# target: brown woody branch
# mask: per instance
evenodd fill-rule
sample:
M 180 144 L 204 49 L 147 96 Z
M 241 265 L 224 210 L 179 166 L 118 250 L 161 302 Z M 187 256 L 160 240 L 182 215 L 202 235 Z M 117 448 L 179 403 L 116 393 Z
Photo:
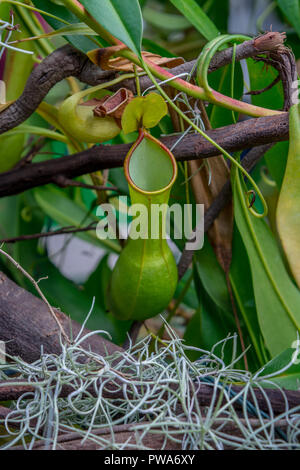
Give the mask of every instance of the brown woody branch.
M 0 197 L 17 194 L 32 188 L 51 183 L 57 183 L 57 176 L 70 179 L 100 170 L 122 166 L 131 144 L 110 145 L 100 145 L 73 155 L 38 163 L 33 163 L 24 167 L 0 174 Z M 236 124 L 208 131 L 207 134 L 227 151 L 232 152 L 274 142 L 287 140 L 289 131 L 288 114 L 283 113 L 279 115 L 246 120 Z M 178 161 L 194 160 L 198 158 L 207 158 L 218 155 L 219 151 L 203 137 L 197 134 L 188 134 L 175 148 L 173 152 Z M 168 136 L 160 139 L 169 149 L 177 140 L 178 136 Z

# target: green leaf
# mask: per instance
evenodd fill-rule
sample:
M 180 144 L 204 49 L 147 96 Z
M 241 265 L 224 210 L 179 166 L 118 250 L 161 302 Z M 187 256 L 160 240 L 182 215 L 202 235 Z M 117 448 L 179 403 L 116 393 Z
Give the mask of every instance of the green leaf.
M 211 244 L 206 240 L 202 249 L 195 254 L 196 259 L 195 268 L 201 284 L 198 281 L 197 291 L 199 295 L 200 311 L 195 315 L 200 314 L 205 326 L 203 329 L 203 336 L 209 334 L 211 346 L 216 342 L 226 337 L 230 333 L 235 332 L 237 328 L 235 323 L 225 275 L 217 260 Z M 251 345 L 251 349 L 247 353 L 247 357 L 250 368 L 254 371 L 266 362 L 266 355 L 260 343 L 261 334 L 257 318 L 251 279 L 249 281 L 249 273 L 250 269 L 247 256 L 241 240 L 236 230 L 233 246 L 233 257 L 230 275 L 230 280 L 235 299 L 236 307 L 238 308 L 240 321 L 246 346 Z M 191 330 L 189 334 L 196 334 Z
M 108 265 L 108 255 L 105 255 L 100 261 L 96 269 L 90 276 L 84 285 L 84 291 L 90 295 L 95 296 L 96 300 L 101 306 L 104 311 L 107 307 L 106 300 L 107 289 L 111 275 L 111 270 Z
M 201 280 L 200 275 L 201 269 L 198 261 L 194 266 L 194 281 L 199 303 L 199 306 L 187 327 L 184 337 L 185 341 L 189 344 L 207 350 L 211 350 L 214 345 L 228 336 L 229 333 L 233 333 L 235 331 L 235 327 L 234 323 L 214 301 L 206 291 Z M 232 343 L 229 342 L 230 346 L 225 348 L 225 360 L 226 362 L 231 360 L 232 348 L 231 349 Z M 193 360 L 199 359 L 199 352 L 191 351 L 189 357 Z M 216 350 L 216 354 L 221 353 L 221 347 Z
M 199 6 L 195 0 L 170 0 L 173 4 L 196 28 L 205 38 L 209 41 L 215 38 L 220 33 L 214 24 L 204 12 L 202 8 Z
M 20 234 L 19 217 L 20 209 L 20 195 L 16 196 L 0 198 L 0 237 L 1 239 L 19 236 Z M 24 280 L 20 274 L 8 260 L 2 257 L 1 264 L 7 267 L 7 271 L 14 279 L 17 282 L 24 287 Z M 12 245 L 6 245 L 3 250 L 7 251 L 18 263 L 19 261 L 18 252 L 19 248 L 18 244 L 14 244 Z
M 86 208 L 78 204 L 66 196 L 65 192 L 53 187 L 48 186 L 34 189 L 34 194 L 36 201 L 43 211 L 56 222 L 62 226 L 68 226 L 81 227 L 86 226 L 94 222 L 100 220 L 96 217 L 88 214 Z M 94 230 L 77 234 L 77 236 L 97 246 L 103 246 L 114 252 L 120 252 L 120 248 L 117 242 L 109 239 L 104 240 L 97 237 L 95 228 Z
M 8 171 L 13 168 L 20 159 L 24 145 L 24 135 L 14 135 L 6 136 L 5 134 L 0 136 L 0 145 L 1 149 L 0 158 L 0 173 Z
M 32 4 L 33 3 L 36 7 L 61 18 L 69 23 L 74 24 L 78 24 L 78 18 L 69 10 L 63 6 L 55 4 L 46 0 L 33 0 Z M 82 35 L 66 35 L 64 38 L 78 49 L 85 53 L 95 48 L 95 42 L 88 38 Z M 62 22 L 58 21 L 57 19 L 42 15 L 49 25 L 55 30 L 65 26 Z M 94 33 L 95 37 L 96 35 L 95 31 Z
M 234 189 L 235 220 L 247 251 L 250 264 L 257 311 L 260 326 L 266 345 L 273 357 L 290 346 L 296 338 L 297 330 L 300 331 L 300 292 L 292 282 L 283 263 L 278 246 L 271 231 L 265 221 L 254 216 L 248 209 L 242 184 L 239 174 L 235 170 Z
M 194 267 L 194 281 L 199 305 L 192 319 L 189 323 L 186 330 L 184 338 L 190 344 L 194 346 L 209 350 L 217 343 L 236 331 L 236 327 L 233 314 L 224 273 L 218 263 L 212 247 L 206 238 L 203 248 L 196 253 Z M 232 347 L 232 343 L 229 342 L 225 352 L 226 361 L 231 361 Z M 191 354 L 190 357 L 195 360 L 198 356 Z M 221 346 L 217 351 L 221 354 Z M 257 368 L 257 360 L 255 363 L 255 371 Z
M 5 238 L 14 237 L 19 235 L 18 229 L 18 225 L 19 201 L 18 196 L 8 197 L 0 198 L 0 238 Z
M 0 199 L 0 238 L 5 238 L 16 237 L 32 233 L 40 233 L 42 229 L 44 221 L 44 216 L 37 207 L 30 191 L 18 195 Z M 38 240 L 28 240 L 12 244 L 6 244 L 5 249 L 25 270 L 32 274 L 35 263 Z M 3 260 L 11 277 L 20 285 L 25 288 L 32 287 L 32 291 L 36 294 L 35 288 L 31 285 L 15 266 L 7 260 Z
M 299 390 L 300 384 L 300 356 L 295 357 L 297 349 L 296 346 L 297 341 L 295 343 L 295 348 L 289 348 L 284 351 L 274 358 L 269 362 L 265 366 L 263 371 L 260 375 L 260 378 L 263 378 L 264 376 L 274 374 L 274 378 L 267 379 L 275 383 L 281 387 L 285 389 L 295 390 Z M 292 364 L 286 370 L 280 373 L 279 372 L 289 365 Z M 278 371 L 278 375 L 276 374 Z
M 280 190 L 284 177 L 287 160 L 289 145 L 289 141 L 279 142 L 272 147 L 264 156 L 268 169 L 272 178 L 276 183 L 279 190 Z
M 199 304 L 197 294 L 195 289 L 194 282 L 192 281 L 187 290 L 182 300 L 181 304 L 183 304 L 189 308 L 195 310 L 197 310 Z M 178 283 L 176 289 L 174 296 L 174 299 L 178 299 L 181 295 L 186 286 L 186 283 L 189 282 L 190 275 L 192 274 L 192 270 L 188 269 L 185 274 Z
M 141 127 L 150 128 L 155 127 L 159 122 L 168 112 L 167 105 L 161 95 L 153 92 L 143 97 L 138 97 L 133 99 L 126 107 L 122 116 L 122 128 L 125 134 L 136 131 Z
M 201 308 L 196 314 L 201 316 L 201 330 L 198 330 L 201 340 L 201 344 L 206 344 L 205 348 L 211 349 L 215 343 L 224 339 L 230 334 L 237 332 L 237 327 L 234 318 L 233 309 L 229 294 L 228 287 L 225 274 L 218 262 L 211 244 L 206 240 L 202 249 L 195 254 L 196 261 L 194 268 L 197 271 L 194 278 Z M 244 315 L 241 316 L 238 312 L 244 340 L 246 347 L 252 346 L 247 353 L 247 359 L 250 370 L 256 371 L 259 366 L 266 362 L 257 353 L 256 348 L 253 348 L 253 343 L 252 338 L 248 329 L 248 324 L 244 319 Z M 227 360 L 231 360 L 230 355 L 232 351 L 232 343 L 230 342 L 227 348 Z M 230 279 L 233 291 L 235 291 L 234 279 L 230 275 Z M 244 361 L 240 360 L 240 367 L 244 368 Z M 238 340 L 239 353 L 241 353 L 241 348 Z M 240 303 L 236 303 L 236 307 L 240 308 Z M 196 333 L 190 331 L 193 336 Z M 196 346 L 200 346 L 197 342 Z
M 294 27 L 300 37 L 300 4 L 299 0 L 277 0 L 277 3 L 283 13 Z
M 6 85 L 6 100 L 9 101 L 17 99 L 23 92 L 27 80 L 34 66 L 33 55 L 31 54 L 24 54 L 17 51 L 6 49 L 6 55 L 5 55 L 3 79 Z M 14 13 L 14 22 L 19 25 L 20 32 L 13 36 L 14 39 L 22 39 L 29 36 L 29 32 L 25 24 L 22 19 L 18 14 Z M 1 4 L 0 16 L 1 20 L 9 21 L 9 12 L 5 14 L 6 6 L 10 11 L 10 5 Z M 20 49 L 31 51 L 38 53 L 38 49 L 36 48 L 36 44 L 23 44 Z
M 297 103 L 290 108 L 289 115 L 289 148 L 287 164 L 276 211 L 276 221 L 279 237 L 287 259 L 289 267 L 298 287 L 300 288 L 300 240 L 299 236 L 300 230 L 300 219 L 299 215 L 300 193 L 299 189 L 300 169 L 300 108 Z
M 27 80 L 32 70 L 34 64 L 32 55 L 27 54 L 23 54 L 19 52 L 7 49 L 4 62 L 2 57 L 4 67 L 3 80 L 6 86 L 1 86 L 2 90 L 1 94 L 4 102 L 6 97 L 7 102 L 15 100 L 22 94 Z M 25 135 L 7 135 L 7 133 L 0 136 L 0 172 L 8 171 L 19 161 L 25 144 Z M 15 14 L 15 22 L 19 24 L 20 32 L 14 38 L 22 39 L 28 35 L 26 27 L 19 16 Z M 0 18 L 5 21 L 9 21 L 9 14 L 11 7 L 9 4 L 0 2 Z M 34 44 L 24 44 L 21 48 L 25 50 L 32 50 L 37 52 Z
M 199 306 L 187 328 L 184 338 L 189 344 L 209 350 L 218 342 L 224 339 L 229 333 L 233 333 L 233 325 L 229 326 L 224 319 L 222 310 L 215 307 L 216 306 L 208 296 L 202 285 L 199 277 L 195 273 L 194 280 L 198 295 L 201 295 L 201 299 Z M 194 328 L 196 324 L 198 328 Z
M 298 34 L 292 30 L 287 32 L 287 45 L 293 52 L 295 56 L 295 57 L 297 61 L 300 57 L 300 43 Z
M 201 1 L 197 0 L 197 2 L 202 4 L 204 12 L 208 15 L 211 20 L 215 25 L 219 31 L 225 32 L 228 28 L 228 22 L 230 11 L 230 0 L 224 0 L 220 1 L 210 0 Z
M 142 27 L 142 17 L 139 2 L 136 0 L 108 0 L 102 1 L 100 5 L 98 0 L 81 0 L 81 3 L 97 22 L 103 26 L 107 31 L 120 40 L 139 56 L 141 55 Z

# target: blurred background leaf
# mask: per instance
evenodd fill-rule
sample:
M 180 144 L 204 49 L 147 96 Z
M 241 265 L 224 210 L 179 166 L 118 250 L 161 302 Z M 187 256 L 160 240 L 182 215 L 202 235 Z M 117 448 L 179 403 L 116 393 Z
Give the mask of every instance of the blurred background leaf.
M 266 374 L 287 363 L 293 351 L 290 347 L 295 330 L 288 314 L 299 316 L 299 293 L 282 260 L 273 216 L 285 171 L 288 142 L 279 142 L 270 149 L 252 173 L 268 202 L 269 214 L 267 221 L 252 219 L 243 201 L 235 195 L 235 224 L 232 251 L 232 262 L 229 276 L 238 315 L 246 346 L 250 346 L 247 356 L 250 370 L 256 370 L 266 363 Z M 299 0 L 282 0 L 260 2 L 236 0 L 111 0 L 99 9 L 99 1 L 81 1 L 97 21 L 139 54 L 142 40 L 142 48 L 165 57 L 182 56 L 186 60 L 196 60 L 207 41 L 222 33 L 241 33 L 256 36 L 260 30 L 287 30 L 287 41 L 298 61 L 300 56 L 299 32 L 300 28 Z M 88 327 L 110 331 L 114 342 L 122 345 L 132 322 L 118 322 L 106 310 L 106 293 L 112 267 L 121 249 L 117 241 L 100 241 L 92 231 L 68 237 L 26 241 L 5 245 L 5 249 L 36 279 L 49 275 L 40 284 L 50 302 L 80 322 L 84 320 L 95 296 L 95 306 Z M 210 350 L 215 343 L 236 332 L 233 310 L 225 275 L 218 262 L 210 242 L 205 238 L 204 248 L 196 254 L 193 265 L 178 284 L 173 301 L 162 315 L 168 316 L 178 301 L 179 305 L 171 321 L 177 332 L 190 345 Z M 35 6 L 56 16 L 37 15 L 21 7 L 0 2 L 0 17 L 8 20 L 11 7 L 22 32 L 13 31 L 13 40 L 41 35 L 41 39 L 17 44 L 18 47 L 34 51 L 35 57 L 7 50 L 0 62 L 0 76 L 7 84 L 7 101 L 19 98 L 33 66 L 56 48 L 69 42 L 83 53 L 109 44 L 60 2 L 33 0 Z M 61 189 L 48 185 L 19 195 L 0 199 L 0 235 L 1 239 L 52 230 L 65 226 L 82 227 L 99 220 L 95 214 L 97 196 L 95 192 L 76 188 Z M 33 155 L 34 161 L 43 161 L 83 150 L 87 145 L 70 138 L 59 125 L 56 118 L 57 106 L 71 93 L 86 86 L 75 79 L 62 81 L 51 90 L 37 112 L 10 134 L 0 136 L 0 171 L 9 170 L 40 143 L 41 147 Z M 262 90 L 278 76 L 276 70 L 250 58 L 247 63 L 236 63 L 233 96 L 240 100 L 248 90 Z M 170 204 L 196 204 L 185 164 L 180 164 L 178 178 L 172 190 Z M 280 110 L 283 105 L 283 86 L 279 83 L 263 93 L 243 98 L 259 106 Z M 209 75 L 210 86 L 227 96 L 231 95 L 231 65 Z M 229 125 L 240 117 L 225 109 L 210 105 L 206 108 L 213 128 Z M 127 183 L 121 167 L 103 174 L 109 183 L 117 186 L 124 195 L 128 195 Z M 293 365 L 290 371 L 275 379 L 277 383 L 295 389 L 299 383 L 299 366 Z M 33 288 L 16 269 L 1 259 L 0 268 L 21 285 L 33 292 Z M 156 137 L 175 132 L 170 116 L 166 116 L 151 132 Z M 171 246 L 178 261 L 186 240 L 177 240 L 171 232 Z M 135 141 L 137 132 L 126 136 L 122 133 L 108 145 Z M 157 317 L 146 326 L 156 332 L 162 321 Z M 77 278 L 74 271 L 76 258 L 83 265 L 78 267 L 82 275 Z M 231 360 L 232 348 L 225 346 L 225 360 Z M 117 197 L 108 193 L 103 196 L 116 205 Z M 91 177 L 87 174 L 78 181 L 90 183 Z M 248 189 L 242 180 L 242 192 Z M 223 354 L 221 344 L 217 353 Z M 255 208 L 262 209 L 256 200 Z M 139 15 L 142 8 L 143 24 Z M 58 135 L 61 142 L 53 140 Z M 192 351 L 191 358 L 198 359 Z

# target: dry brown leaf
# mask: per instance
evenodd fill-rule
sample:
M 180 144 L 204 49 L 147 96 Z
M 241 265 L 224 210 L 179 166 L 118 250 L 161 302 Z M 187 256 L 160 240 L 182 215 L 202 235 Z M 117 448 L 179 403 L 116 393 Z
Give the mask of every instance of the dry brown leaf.
M 97 65 L 101 67 L 102 70 L 112 70 L 128 72 L 134 72 L 134 64 L 129 60 L 125 58 L 121 57 L 112 57 L 120 51 L 126 49 L 126 45 L 118 45 L 110 47 L 101 49 L 96 49 L 89 52 L 87 54 L 90 60 Z M 168 68 L 172 68 L 183 63 L 185 61 L 179 57 L 169 58 L 165 58 L 153 53 L 143 51 L 142 54 L 143 58 L 148 60 L 154 63 L 154 64 Z M 138 72 L 144 71 L 139 67 L 136 68 Z

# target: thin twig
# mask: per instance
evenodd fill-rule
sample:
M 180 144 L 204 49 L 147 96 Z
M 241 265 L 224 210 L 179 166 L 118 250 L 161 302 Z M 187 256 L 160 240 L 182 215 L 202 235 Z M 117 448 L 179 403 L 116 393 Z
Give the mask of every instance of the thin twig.
M 273 88 L 276 84 L 280 82 L 280 75 L 278 75 L 269 85 L 262 89 L 258 90 L 251 90 L 246 93 L 246 95 L 255 95 L 253 96 L 259 95 Z

